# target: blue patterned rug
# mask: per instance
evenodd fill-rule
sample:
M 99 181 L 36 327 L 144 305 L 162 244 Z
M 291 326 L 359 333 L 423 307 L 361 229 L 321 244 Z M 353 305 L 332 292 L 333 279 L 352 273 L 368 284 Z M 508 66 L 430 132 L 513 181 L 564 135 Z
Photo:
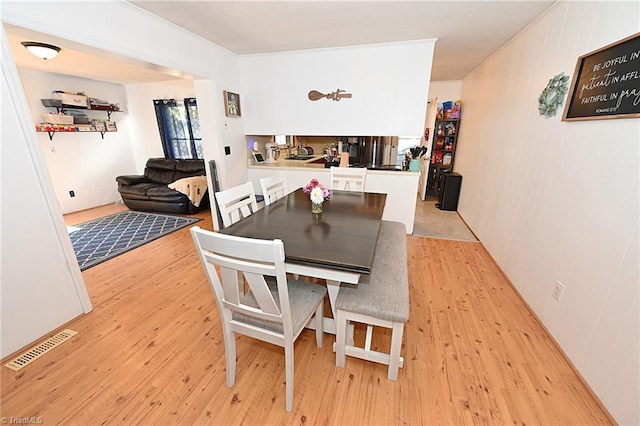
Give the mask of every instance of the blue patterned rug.
M 202 219 L 131 211 L 126 211 L 69 227 L 68 228 L 71 240 L 81 271 L 85 270 L 96 265 L 196 222 Z

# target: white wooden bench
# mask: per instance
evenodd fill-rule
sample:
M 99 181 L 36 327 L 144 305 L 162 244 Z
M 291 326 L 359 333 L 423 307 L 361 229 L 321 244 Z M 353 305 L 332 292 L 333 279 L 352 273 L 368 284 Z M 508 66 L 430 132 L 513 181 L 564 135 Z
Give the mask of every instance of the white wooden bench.
M 342 284 L 336 300 L 336 366 L 345 367 L 346 355 L 388 365 L 388 379 L 397 381 L 398 370 L 405 363 L 400 355 L 404 324 L 409 318 L 409 308 L 408 268 L 406 242 L 406 227 L 400 222 L 382 221 L 371 271 L 369 275 L 363 274 L 358 285 L 354 286 Z M 373 325 L 392 329 L 390 353 L 384 353 L 371 350 Z M 358 347 L 353 344 L 347 344 L 347 325 L 349 321 L 367 324 L 367 330 L 364 348 Z

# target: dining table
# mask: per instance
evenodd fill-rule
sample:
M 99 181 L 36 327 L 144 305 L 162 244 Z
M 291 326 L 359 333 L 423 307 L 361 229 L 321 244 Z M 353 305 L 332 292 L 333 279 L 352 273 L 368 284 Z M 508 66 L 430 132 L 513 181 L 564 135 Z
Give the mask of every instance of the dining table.
M 317 218 L 312 214 L 310 197 L 300 188 L 218 232 L 243 237 L 268 240 L 279 239 L 283 241 L 285 254 L 285 267 L 287 273 L 323 279 L 326 281 L 330 305 L 333 318 L 324 317 L 324 332 L 336 334 L 335 313 L 335 303 L 341 283 L 357 285 L 362 274 L 368 274 L 371 270 L 377 240 L 386 200 L 386 194 L 380 193 L 342 191 L 332 191 L 332 197 L 322 203 L 322 212 Z

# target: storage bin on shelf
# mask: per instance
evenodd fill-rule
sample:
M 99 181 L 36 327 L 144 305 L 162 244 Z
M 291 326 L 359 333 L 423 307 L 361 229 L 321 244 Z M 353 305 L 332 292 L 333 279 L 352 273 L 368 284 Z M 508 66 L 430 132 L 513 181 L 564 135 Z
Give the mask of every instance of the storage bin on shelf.
M 96 131 L 105 132 L 107 131 L 107 126 L 106 122 L 97 120 L 93 120 L 92 123 L 92 124 Z
M 86 125 L 90 124 L 90 120 L 88 116 L 84 115 L 74 115 L 73 118 L 73 123 L 75 124 L 79 124 Z
M 45 123 L 58 124 L 73 124 L 74 120 L 73 116 L 69 115 L 62 114 L 44 113 L 43 116 L 43 120 Z
M 88 101 L 86 95 L 58 92 L 60 91 L 51 93 L 51 98 L 61 101 L 62 106 L 88 108 Z
M 120 111 L 120 110 L 118 105 L 111 104 L 107 105 L 103 104 L 90 104 L 90 109 L 93 110 L 110 111 L 108 112 Z

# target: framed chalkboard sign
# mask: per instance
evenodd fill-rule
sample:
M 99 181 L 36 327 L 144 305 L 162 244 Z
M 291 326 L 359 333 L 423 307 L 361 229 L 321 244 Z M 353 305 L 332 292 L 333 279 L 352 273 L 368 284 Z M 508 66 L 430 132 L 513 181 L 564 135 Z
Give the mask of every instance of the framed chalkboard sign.
M 563 121 L 605 119 L 640 117 L 640 32 L 629 37 L 582 56 L 578 58 L 568 98 L 564 110 Z

